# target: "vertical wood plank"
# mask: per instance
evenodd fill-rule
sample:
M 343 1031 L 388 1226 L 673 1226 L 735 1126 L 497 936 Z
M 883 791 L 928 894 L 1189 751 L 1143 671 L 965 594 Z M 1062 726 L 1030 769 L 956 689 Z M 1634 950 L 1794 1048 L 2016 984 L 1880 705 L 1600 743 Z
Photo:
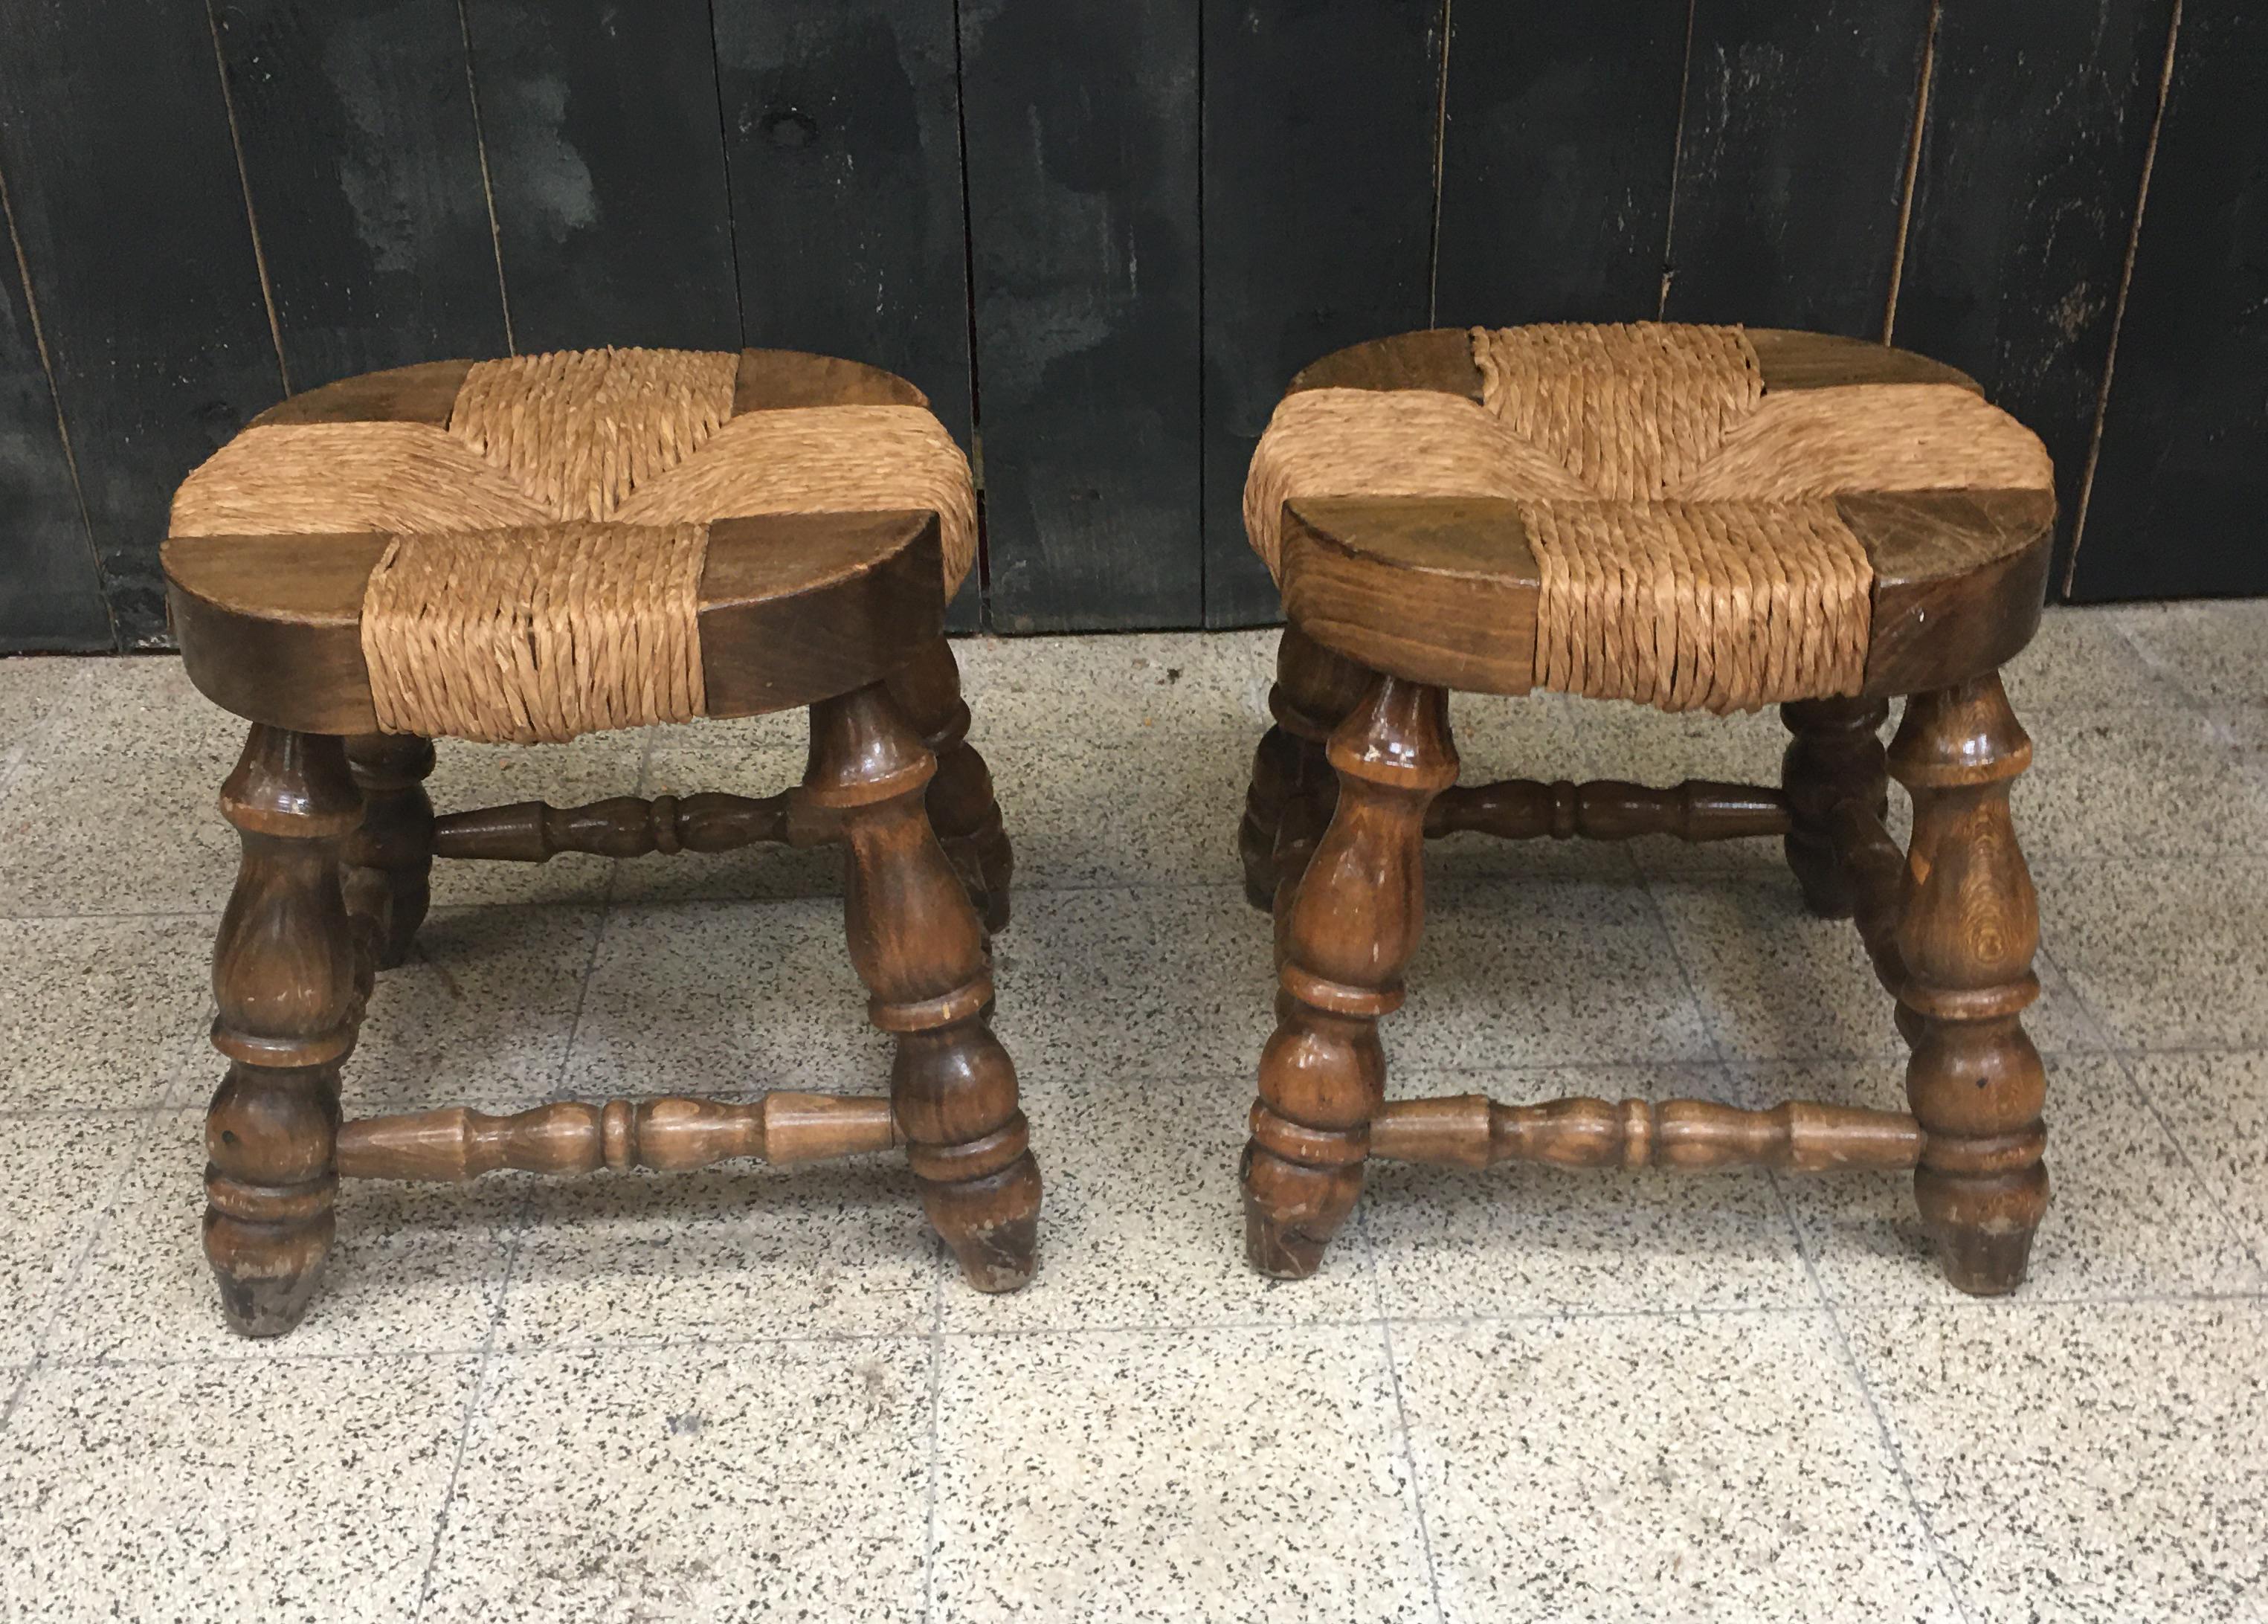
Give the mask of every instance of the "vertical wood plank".
M 1929 0 L 1696 0 L 1663 312 L 1671 320 L 1803 327 L 1879 340 L 1884 330 L 1929 18 Z
M 2185 7 L 2139 236 L 2092 494 L 2078 551 L 2073 595 L 2083 599 L 2263 592 L 2268 584 L 2268 506 L 2263 500 L 2268 462 L 2268 120 L 2262 105 L 2268 77 L 2268 9 L 2193 4 Z
M 829 352 L 885 367 L 913 381 L 957 440 L 971 445 L 972 390 L 953 0 L 715 0 L 716 73 L 721 85 L 744 328 L 748 344 Z M 954 630 L 975 625 L 980 588 L 975 573 L 947 618 Z
M 158 555 L 171 491 L 181 476 L 281 393 L 281 381 L 202 0 L 106 0 L 103 4 L 45 3 L 11 7 L 0 62 L 0 156 L 77 458 L 86 511 L 122 639 L 130 646 L 162 643 L 166 623 Z
M 1660 305 L 1686 44 L 1689 0 L 1627 0 L 1613 6 L 1559 4 L 1550 0 L 1491 0 L 1454 6 L 1449 45 L 1435 319 L 1441 325 L 1652 319 Z
M 633 6 L 618 0 L 465 0 L 465 13 L 515 344 L 522 352 L 615 344 L 731 349 L 742 342 L 732 218 L 708 6 L 688 0 Z M 720 19 L 738 10 L 719 2 Z
M 15 257 L 4 174 L 0 176 L 0 652 L 51 650 L 82 651 L 109 649 L 114 640 L 63 439 L 53 393 L 40 358 L 26 295 Z
M 2057 465 L 2062 542 L 2066 547 L 2076 518 L 2175 0 L 2095 0 L 2076 9 L 2066 0 L 1949 0 L 1941 17 L 1894 340 L 1972 372 L 1999 403 L 2041 434 Z
M 1197 8 L 1185 0 L 961 0 L 963 77 L 976 326 L 986 467 L 993 624 L 1012 631 L 1197 625 L 1203 621 L 1199 320 Z
M 290 384 L 299 391 L 350 374 L 423 360 L 502 353 L 505 330 L 455 0 L 225 0 L 214 11 L 254 217 L 266 228 L 261 239 Z
M 1205 623 L 1211 628 L 1255 624 L 1280 617 L 1278 599 L 1265 568 L 1248 547 L 1241 518 L 1241 489 L 1252 451 L 1285 385 L 1300 366 L 1343 345 L 1428 324 L 1435 151 L 1442 56 L 1442 0 L 1209 0 L 1204 8 L 1203 246 Z

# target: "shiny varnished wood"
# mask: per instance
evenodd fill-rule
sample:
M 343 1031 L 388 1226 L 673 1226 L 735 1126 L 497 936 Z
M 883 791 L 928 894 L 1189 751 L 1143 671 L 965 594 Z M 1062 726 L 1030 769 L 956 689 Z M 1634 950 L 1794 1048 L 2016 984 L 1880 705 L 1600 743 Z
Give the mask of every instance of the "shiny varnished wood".
M 1698 1172 L 1759 1167 L 1808 1172 L 1866 1169 L 1904 1170 L 1915 1166 L 1923 1153 L 1924 1135 L 1915 1118 L 1907 1113 L 1793 1100 L 1756 1111 L 1696 1099 L 1609 1101 L 1582 1096 L 1524 1105 L 1500 1104 L 1477 1094 L 1395 1102 L 1385 1105 L 1371 1120 L 1369 1153 L 1374 1157 L 1482 1169 L 1504 1162 L 1531 1162 L 1571 1168 L 1657 1168 Z
M 556 1102 L 511 1115 L 487 1114 L 463 1107 L 350 1121 L 338 1129 L 335 1160 L 338 1177 L 379 1179 L 464 1181 L 504 1169 L 560 1176 L 635 1168 L 681 1172 L 746 1157 L 783 1165 L 887 1150 L 902 1143 L 887 1099 L 775 1091 L 747 1104 L 686 1098 Z
M 433 820 L 432 852 L 438 857 L 541 863 L 561 852 L 584 852 L 623 859 L 659 853 L 729 851 L 763 842 L 808 847 L 833 839 L 835 827 L 792 789 L 763 798 L 714 791 L 652 797 L 617 797 L 564 810 L 535 801 L 446 814 Z
M 230 1326 L 247 1336 L 269 1337 L 291 1329 L 306 1312 L 333 1239 L 340 1064 L 353 1047 L 368 977 L 341 885 L 344 847 L 364 820 L 342 741 L 255 724 L 221 793 L 221 811 L 240 835 L 242 862 L 220 927 L 212 980 L 217 1008 L 211 1038 L 230 1065 L 207 1110 L 204 1247 Z
M 1248 1260 L 1260 1272 L 1290 1279 L 1309 1275 L 1361 1192 L 1371 1120 L 1384 1099 L 1385 1059 L 1376 1025 L 1402 1003 L 1402 974 L 1422 932 L 1424 821 L 1428 803 L 1455 779 L 1458 768 L 1441 688 L 1382 675 L 1331 738 L 1328 757 L 1340 781 L 1336 807 L 1285 909 L 1278 1025 L 1260 1060 L 1258 1092 L 1242 1165 Z
M 1010 920 L 1013 854 L 986 761 L 968 739 L 972 715 L 962 698 L 958 665 L 950 643 L 941 636 L 925 640 L 888 679 L 890 693 L 937 760 L 937 770 L 925 796 L 930 820 L 947 854 L 961 875 L 989 931 L 1005 930 Z
M 1274 721 L 1257 747 L 1238 840 L 1248 900 L 1259 909 L 1274 909 L 1283 883 L 1296 882 L 1336 804 L 1337 781 L 1325 753 L 1332 732 L 1366 694 L 1372 673 L 1316 643 L 1295 625 L 1286 624 L 1279 641 L 1277 677 L 1268 701 Z
M 1889 750 L 1889 771 L 1912 795 L 1915 816 L 1894 937 L 1904 978 L 1897 997 L 1911 1017 L 1907 1098 L 1928 1139 L 1915 1179 L 1917 1200 L 1949 1281 L 1979 1296 L 2010 1291 L 2021 1282 L 2050 1191 L 2044 1159 L 2044 1067 L 2020 1018 L 2040 988 L 2031 966 L 2039 934 L 2036 893 L 2010 819 L 2009 788 L 2030 762 L 2031 746 L 1995 675 L 1912 698 Z
M 1454 785 L 1442 791 L 1428 810 L 1425 831 L 1430 838 L 1471 831 L 1505 839 L 1574 838 L 1613 841 L 1660 834 L 1697 843 L 1786 834 L 1792 825 L 1787 798 L 1763 786 L 1697 780 L 1660 789 L 1611 779 L 1585 783 L 1508 780 L 1477 785 Z
M 370 931 L 370 956 L 374 968 L 391 968 L 402 962 L 430 905 L 430 868 L 435 851 L 434 811 L 423 782 L 435 767 L 435 751 L 429 741 L 413 737 L 372 734 L 348 740 L 346 747 L 351 775 L 365 803 L 363 822 L 345 848 L 344 888 L 349 912 Z
M 1464 691 L 1521 694 L 1532 686 L 1540 575 L 1514 503 L 1477 498 L 1298 498 L 1286 505 L 1281 584 L 1287 616 L 1316 640 L 1363 665 Z M 1865 696 L 1888 698 L 1982 676 L 2013 658 L 2036 631 L 2052 544 L 2055 497 L 2047 490 L 1955 490 L 1837 496 L 1837 511 L 1867 551 L 1875 576 Z M 1868 384 L 1941 384 L 1977 391 L 1973 378 L 1920 356 L 1834 335 L 1751 329 L 1767 393 Z M 1481 387 L 1465 329 L 1442 329 L 1372 341 L 1325 357 L 1300 374 L 1292 387 L 1422 388 L 1478 400 Z
M 1782 782 L 1791 817 L 1784 850 L 1811 912 L 1822 918 L 1850 917 L 1854 908 L 1853 896 L 1836 838 L 1836 819 L 1840 805 L 1848 799 L 1870 808 L 1878 819 L 1887 814 L 1887 758 L 1879 734 L 1888 715 L 1888 702 L 1872 700 L 1830 699 L 1789 703 L 1779 708 L 1782 719 L 1792 737 L 1783 757 Z
M 892 1096 L 926 1212 L 972 1285 L 988 1292 L 1015 1290 L 1034 1272 L 1041 1187 L 1011 1060 L 990 1027 L 992 986 L 983 923 L 926 815 L 926 793 L 937 770 L 934 759 L 884 684 L 878 683 L 812 707 L 810 754 L 803 793 L 837 819 L 847 851 L 846 925 L 852 963 L 871 993 L 870 1018 L 895 1040 Z
M 886 678 L 942 632 L 944 608 L 939 533 L 934 514 L 880 511 L 732 518 L 713 524 L 699 596 L 699 631 L 708 716 L 738 717 L 795 708 Z M 364 586 L 387 541 L 380 534 L 168 538 L 162 551 L 172 621 L 190 680 L 212 701 L 242 717 L 309 732 L 351 736 L 378 730 L 359 636 Z M 790 350 L 744 350 L 738 366 L 735 413 L 827 405 L 924 405 L 921 392 L 900 378 L 865 364 Z M 255 424 L 402 421 L 443 425 L 470 363 L 450 360 L 341 379 L 284 401 L 255 419 Z

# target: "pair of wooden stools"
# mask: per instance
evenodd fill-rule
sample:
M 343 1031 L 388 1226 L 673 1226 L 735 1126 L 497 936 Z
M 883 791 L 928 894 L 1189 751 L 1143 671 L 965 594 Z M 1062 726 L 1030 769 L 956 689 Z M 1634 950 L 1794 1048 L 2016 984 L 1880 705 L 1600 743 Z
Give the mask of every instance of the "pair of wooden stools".
M 2037 626 L 2054 505 L 2045 453 L 1960 374 L 1904 352 L 1812 334 L 1644 325 L 1424 332 L 1339 352 L 1297 378 L 1254 459 L 1247 524 L 1283 589 L 1289 625 L 1239 838 L 1251 900 L 1275 912 L 1280 988 L 1242 1168 L 1251 1263 L 1270 1275 L 1307 1275 L 1358 1197 L 1369 1157 L 1452 1164 L 1908 1168 L 1949 1279 L 1972 1293 L 2013 1290 L 2046 1203 L 2041 1062 L 2022 1031 L 2037 918 L 2007 797 L 2029 753 L 1995 674 Z M 1009 1057 L 991 1032 L 988 932 L 1007 925 L 1012 855 L 942 628 L 944 605 L 974 561 L 976 513 L 965 462 L 909 385 L 869 367 L 807 355 L 615 350 L 431 364 L 333 383 L 267 412 L 188 479 L 164 554 L 187 671 L 203 693 L 254 725 L 221 798 L 244 856 L 219 933 L 214 1041 L 231 1063 L 209 1112 L 205 1246 L 231 1324 L 255 1336 L 287 1331 L 305 1312 L 331 1240 L 336 1181 L 811 1160 L 905 1146 L 931 1221 L 980 1290 L 1014 1290 L 1033 1274 L 1041 1186 Z M 1511 837 L 1778 836 L 1814 912 L 1854 916 L 1911 1047 L 1906 1113 L 1793 1103 L 1760 1112 L 1697 1101 L 1386 1099 L 1378 1021 L 1395 1008 L 1421 925 L 1423 841 L 1460 829 Z M 425 911 L 432 859 L 722 850 L 762 841 L 845 849 L 850 955 L 896 1049 L 889 1099 L 775 1092 L 748 1104 L 678 1098 L 552 1104 L 501 1118 L 461 1109 L 342 1121 L 339 1083 L 378 970 L 401 962 Z M 1544 688 L 1719 712 L 1778 703 L 1792 735 L 1782 785 L 1458 783 L 1447 693 Z M 708 794 L 435 813 L 423 787 L 438 736 L 518 742 L 808 706 L 811 747 L 802 783 L 767 799 Z M 1912 792 L 1914 833 L 1902 853 L 1883 824 L 1889 775 Z M 1877 734 L 1898 695 L 1904 718 L 1887 753 Z

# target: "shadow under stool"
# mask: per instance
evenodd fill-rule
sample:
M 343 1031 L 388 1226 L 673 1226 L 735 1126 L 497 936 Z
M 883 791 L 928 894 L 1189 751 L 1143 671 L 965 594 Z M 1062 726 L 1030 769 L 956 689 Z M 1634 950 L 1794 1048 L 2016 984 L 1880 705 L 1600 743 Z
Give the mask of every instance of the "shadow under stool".
M 208 1113 L 204 1245 L 230 1324 L 250 1336 L 284 1333 L 305 1315 L 332 1239 L 338 1179 L 465 1179 L 503 1168 L 564 1175 L 611 1168 L 694 1169 L 738 1157 L 796 1163 L 905 1146 L 929 1219 L 979 1290 L 1012 1290 L 1032 1275 L 1041 1189 L 1011 1060 L 993 1034 L 988 933 L 1007 924 L 1012 855 L 943 628 L 944 605 L 974 561 L 975 509 L 966 462 L 910 384 L 868 366 L 792 352 L 606 350 L 420 365 L 335 382 L 266 412 L 190 476 L 176 496 L 164 560 L 185 668 L 202 694 L 253 724 L 220 801 L 244 852 L 217 939 L 214 1042 L 230 1063 Z M 504 1117 L 456 1108 L 342 1121 L 340 1083 L 379 970 L 401 964 L 426 912 L 432 860 L 720 851 L 765 842 L 844 849 L 849 953 L 896 1049 L 889 1098 L 775 1091 L 751 1103 L 681 1098 L 555 1103 Z M 568 810 L 532 803 L 436 815 L 423 787 L 438 735 L 527 744 L 697 716 L 740 717 L 807 706 L 811 746 L 802 782 L 762 799 L 719 793 L 615 798 Z
M 1417 332 L 1338 351 L 1295 378 L 1256 452 L 1245 505 L 1252 540 L 1281 584 L 1288 625 L 1239 838 L 1250 901 L 1276 915 L 1279 990 L 1242 1165 L 1249 1262 L 1267 1275 L 1307 1276 L 1357 1201 L 1370 1157 L 1475 1168 L 1513 1160 L 1587 1167 L 1912 1169 L 1918 1209 L 1951 1283 L 1975 1295 L 2014 1290 L 2047 1204 L 2042 1062 L 2020 1018 L 2036 996 L 2036 898 L 2010 819 L 2009 790 L 2031 754 L 1997 672 L 2031 640 L 2041 614 L 2054 520 L 2051 468 L 2038 442 L 1955 370 L 1885 347 L 1805 333 L 1643 325 Z M 1497 1103 L 1477 1095 L 1388 1102 L 1378 1021 L 1395 1009 L 1423 922 L 1423 841 L 1460 830 L 1511 838 L 1778 837 L 1812 914 L 1853 918 L 1909 1047 L 1905 1112 L 1793 1102 L 1759 1112 L 1699 1100 Z M 1780 785 L 1511 782 L 1462 785 L 1447 715 L 1451 690 L 1521 695 L 1539 688 L 1719 712 L 1777 703 L 1790 735 Z M 1890 777 L 1911 795 L 1912 836 L 1902 851 L 1884 826 Z M 1888 751 L 1878 736 L 1895 697 L 1907 702 Z

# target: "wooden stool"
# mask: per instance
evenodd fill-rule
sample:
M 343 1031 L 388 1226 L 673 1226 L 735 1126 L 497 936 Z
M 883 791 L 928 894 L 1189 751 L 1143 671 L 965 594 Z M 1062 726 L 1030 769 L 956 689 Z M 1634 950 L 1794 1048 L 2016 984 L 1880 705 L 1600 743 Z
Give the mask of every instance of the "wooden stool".
M 207 697 L 253 723 L 220 804 L 242 838 L 243 863 L 218 933 L 214 1042 L 231 1063 L 209 1109 L 205 1246 L 231 1325 L 249 1336 L 280 1334 L 304 1315 L 331 1240 L 338 1178 L 464 1179 L 503 1167 L 562 1175 L 608 1168 L 693 1169 L 737 1157 L 797 1163 L 906 1145 L 929 1218 L 979 1290 L 1012 1290 L 1032 1275 L 1040 1187 L 1010 1059 L 991 1032 L 988 937 L 1008 922 L 1011 853 L 941 621 L 975 544 L 966 464 L 909 384 L 870 367 L 801 354 L 611 351 L 416 366 L 333 383 L 267 412 L 183 484 L 163 556 L 187 672 Z M 897 1040 L 890 1099 L 774 1092 L 749 1105 L 683 1098 L 554 1104 L 503 1118 L 460 1108 L 341 1122 L 339 1084 L 377 969 L 400 964 L 426 910 L 431 860 L 719 851 L 760 842 L 845 848 L 849 947 L 876 1025 Z M 423 788 L 437 732 L 525 741 L 692 716 L 743 716 L 807 705 L 811 747 L 803 783 L 763 799 L 722 794 L 612 799 L 563 811 L 536 802 L 436 816 Z
M 1258 748 L 1240 842 L 1251 901 L 1276 914 L 1281 988 L 1242 1165 L 1250 1263 L 1274 1276 L 1307 1276 L 1358 1198 L 1366 1157 L 1479 1168 L 1506 1160 L 1604 1167 L 1913 1168 L 1919 1209 L 1953 1284 L 1977 1295 L 2013 1290 L 2047 1202 L 2041 1062 L 2019 1018 L 2035 997 L 2036 896 L 2011 824 L 2007 795 L 2031 753 L 1996 673 L 2034 635 L 2041 613 L 2054 511 L 2046 454 L 1958 372 L 1903 351 L 1808 334 L 1649 327 L 1416 333 L 1337 352 L 1296 378 L 1256 456 L 1246 513 L 1286 603 L 1271 727 Z M 1695 1100 L 1497 1104 L 1479 1096 L 1386 1102 L 1378 1020 L 1396 1007 L 1422 923 L 1422 841 L 1450 832 L 1618 840 L 1654 833 L 1701 841 L 1778 834 L 1812 913 L 1855 920 L 1910 1047 L 1906 1113 L 1795 1102 L 1757 1112 Z M 1792 735 L 1780 785 L 1503 783 L 1462 787 L 1447 715 L 1449 689 L 1519 694 L 1543 686 L 1723 709 L 1776 702 Z M 1883 825 L 1889 776 L 1911 793 L 1914 834 L 1902 853 Z M 1855 628 L 1841 654 L 1802 653 L 1815 621 L 1842 613 Z M 1672 362 L 1637 386 L 1619 371 L 1662 345 Z M 1887 753 L 1877 735 L 1896 695 L 1909 698 Z M 1713 403 L 1696 416 L 1680 399 L 1693 376 Z M 1608 475 L 1625 481 L 1613 497 L 1585 490 Z M 1426 447 L 1389 443 L 1416 423 Z

